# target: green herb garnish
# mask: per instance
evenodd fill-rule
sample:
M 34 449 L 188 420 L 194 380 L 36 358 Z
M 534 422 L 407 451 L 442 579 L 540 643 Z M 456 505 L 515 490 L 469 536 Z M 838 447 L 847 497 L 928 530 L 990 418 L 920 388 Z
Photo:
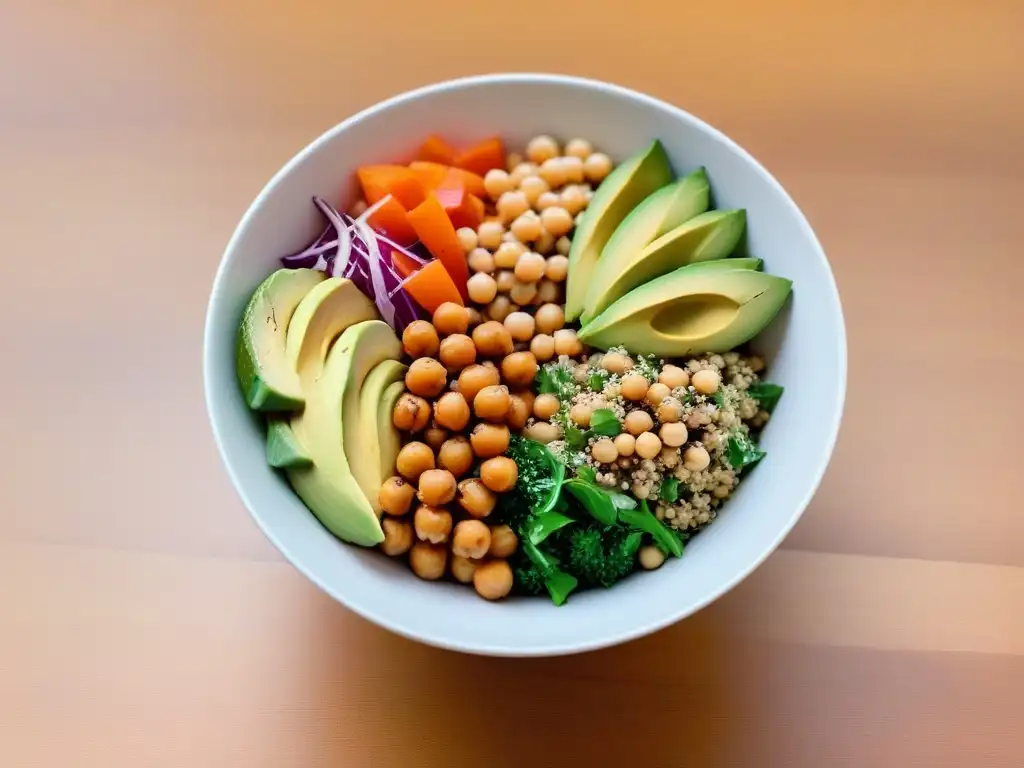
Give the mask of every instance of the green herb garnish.
M 571 396 L 575 387 L 573 375 L 567 368 L 557 364 L 550 364 L 541 367 L 536 376 L 535 382 L 538 392 L 542 394 L 554 394 L 561 400 L 568 400 Z
M 771 413 L 778 403 L 784 391 L 784 387 L 768 382 L 758 382 L 751 386 L 746 392 L 747 395 L 758 402 L 759 406 L 767 412 Z
M 564 430 L 564 439 L 567 446 L 571 451 L 577 451 L 581 450 L 586 446 L 588 438 L 587 433 L 572 425 L 567 425 Z
M 759 449 L 752 439 L 741 432 L 736 432 L 729 436 L 727 444 L 726 457 L 729 464 L 735 469 L 739 470 L 757 463 L 766 455 L 765 451 Z
M 573 524 L 576 520 L 559 512 L 552 510 L 532 516 L 528 526 L 527 539 L 535 545 L 539 545 L 555 532 L 566 526 Z
M 639 509 L 619 510 L 619 520 L 630 527 L 651 535 L 657 545 L 664 551 L 676 557 L 681 557 L 683 552 L 683 545 L 679 538 L 664 525 L 650 512 L 646 500 L 641 499 Z
M 679 485 L 679 479 L 673 476 L 669 476 L 664 478 L 661 483 L 659 494 L 660 499 L 668 503 L 673 503 L 677 501 L 679 497 L 678 489 Z
M 592 484 L 596 484 L 596 471 L 590 465 L 583 465 L 576 470 L 576 476 L 580 479 Z
M 620 434 L 622 426 L 616 414 L 610 409 L 603 408 L 594 410 L 590 419 L 590 431 L 595 434 L 610 437 Z
M 606 371 L 600 369 L 589 374 L 588 379 L 588 386 L 591 391 L 596 392 L 602 392 L 608 381 L 610 376 L 610 374 Z
M 563 487 L 572 494 L 586 511 L 596 520 L 603 525 L 608 526 L 615 525 L 617 518 L 617 511 L 610 494 L 599 486 L 576 478 L 566 482 Z

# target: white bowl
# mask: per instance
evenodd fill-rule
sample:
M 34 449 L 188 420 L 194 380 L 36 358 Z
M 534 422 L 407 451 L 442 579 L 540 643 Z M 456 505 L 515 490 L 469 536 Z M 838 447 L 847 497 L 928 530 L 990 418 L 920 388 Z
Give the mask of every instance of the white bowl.
M 778 182 L 750 155 L 724 135 L 681 109 L 625 88 L 589 80 L 553 75 L 505 74 L 444 82 L 394 97 L 344 120 L 298 153 L 267 184 L 241 219 L 221 260 L 209 302 L 204 341 L 205 393 L 215 439 L 233 484 L 261 530 L 298 570 L 339 602 L 369 620 L 408 638 L 463 652 L 510 656 L 556 655 L 596 649 L 636 638 L 681 620 L 726 593 L 765 560 L 795 524 L 815 492 L 831 456 L 841 420 L 846 387 L 846 341 L 840 301 L 827 259 L 806 218 Z M 793 294 L 786 307 L 757 342 L 769 361 L 768 378 L 787 389 L 761 440 L 768 457 L 749 474 L 714 522 L 688 545 L 682 559 L 671 559 L 658 571 L 636 574 L 610 589 L 580 592 L 559 608 L 544 597 L 485 602 L 464 586 L 419 581 L 405 565 L 343 543 L 327 532 L 265 460 L 264 431 L 240 395 L 234 368 L 237 324 L 251 291 L 279 264 L 278 257 L 303 245 L 322 225 L 310 198 L 315 194 L 344 205 L 355 197 L 354 172 L 359 165 L 405 158 L 426 135 L 435 132 L 465 144 L 497 132 L 513 147 L 539 133 L 586 138 L 618 161 L 659 137 L 679 174 L 700 165 L 707 167 L 716 208 L 747 208 L 749 253 L 763 259 L 766 271 L 793 279 Z

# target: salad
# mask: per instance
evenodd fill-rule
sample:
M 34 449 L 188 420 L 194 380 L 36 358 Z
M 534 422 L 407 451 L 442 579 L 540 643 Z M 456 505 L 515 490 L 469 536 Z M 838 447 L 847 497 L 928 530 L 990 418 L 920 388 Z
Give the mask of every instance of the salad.
M 764 454 L 757 442 L 783 390 L 762 378 L 766 364 L 748 345 L 773 320 L 791 292 L 790 280 L 766 272 L 760 259 L 737 254 L 746 226 L 745 211 L 712 208 L 711 182 L 704 167 L 677 174 L 659 140 L 617 162 L 585 139 L 538 136 L 511 152 L 499 136 L 459 148 L 432 134 L 416 149 L 412 162 L 362 166 L 356 173 L 361 196 L 342 208 L 316 196 L 324 230 L 303 248 L 281 257 L 281 265 L 253 293 L 239 325 L 237 368 L 243 398 L 266 421 L 267 463 L 281 472 L 313 515 L 339 540 L 404 560 L 419 579 L 466 584 L 488 601 L 512 595 L 546 595 L 559 606 L 578 590 L 610 587 L 636 571 L 657 569 L 706 526 Z

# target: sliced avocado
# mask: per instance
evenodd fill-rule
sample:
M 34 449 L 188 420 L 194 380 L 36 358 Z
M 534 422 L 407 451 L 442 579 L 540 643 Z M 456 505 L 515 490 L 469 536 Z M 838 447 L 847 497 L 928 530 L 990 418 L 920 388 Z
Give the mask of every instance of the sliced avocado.
M 609 303 L 606 299 L 607 287 L 613 284 L 624 268 L 653 241 L 681 224 L 706 211 L 710 203 L 710 188 L 704 168 L 699 168 L 681 179 L 654 192 L 633 209 L 616 229 L 603 249 L 592 274 L 585 304 L 586 308 L 581 317 L 584 324 L 595 316 Z
M 379 317 L 374 304 L 350 279 L 333 277 L 325 280 L 311 290 L 296 308 L 288 329 L 285 352 L 289 365 L 302 377 L 316 374 L 319 366 L 325 360 L 329 347 L 345 329 L 357 323 Z
M 383 541 L 383 531 L 373 507 L 352 472 L 345 441 L 346 431 L 359 432 L 359 392 L 367 376 L 373 368 L 386 360 L 397 360 L 402 352 L 402 346 L 391 327 L 379 320 L 358 322 L 346 329 L 331 348 L 318 376 L 302 378 L 307 389 L 305 409 L 291 418 L 292 430 L 308 451 L 313 463 L 312 467 L 288 469 L 287 475 L 294 490 L 323 525 L 341 540 L 361 546 L 373 546 Z M 351 452 L 365 450 L 362 446 L 348 447 Z M 354 428 L 345 424 L 354 419 Z
M 397 457 L 401 446 L 400 435 L 393 423 L 393 413 L 395 405 L 405 390 L 404 380 L 390 385 L 385 391 L 380 403 L 377 415 L 380 450 L 380 456 L 381 476 L 386 479 L 395 473 Z
M 385 360 L 371 370 L 356 395 L 358 401 L 354 406 L 359 412 L 358 421 L 346 417 L 344 425 L 344 435 L 346 451 L 353 474 L 375 511 L 379 514 L 378 493 L 385 479 L 391 475 L 391 469 L 385 475 L 382 470 L 382 424 L 379 418 L 385 394 L 392 385 L 403 382 L 407 366 L 396 360 Z M 397 441 L 395 429 L 389 418 L 383 433 L 394 433 Z M 397 454 L 397 449 L 391 467 Z
M 677 357 L 691 354 L 725 352 L 753 338 L 767 326 L 782 307 L 791 291 L 792 280 L 750 269 L 727 269 L 723 267 L 711 267 L 709 263 L 681 268 L 643 284 L 615 302 L 579 332 L 579 338 L 588 345 L 603 349 L 625 343 L 632 353 Z M 729 259 L 722 263 L 747 261 Z
M 633 289 L 646 282 L 687 264 L 725 258 L 737 248 L 745 226 L 745 210 L 712 210 L 693 217 L 654 240 L 641 250 L 621 253 L 616 261 L 599 277 L 595 274 L 588 300 L 588 321 Z
M 617 166 L 598 187 L 572 238 L 570 250 L 565 314 L 568 321 L 578 318 L 583 312 L 593 270 L 603 249 L 615 230 L 627 215 L 649 195 L 672 181 L 673 174 L 668 157 L 660 140 L 655 140 L 648 147 Z
M 285 362 L 286 333 L 294 312 L 304 297 L 325 278 L 323 273 L 310 269 L 291 269 L 282 268 L 274 272 L 259 285 L 251 296 L 240 323 L 237 342 L 236 371 L 246 402 L 252 409 L 266 412 L 295 410 L 302 407 L 304 400 L 300 382 L 293 367 Z
M 278 468 L 307 467 L 312 465 L 312 460 L 308 453 L 295 436 L 287 420 L 277 416 L 272 416 L 268 420 L 266 455 L 268 464 L 273 467 Z

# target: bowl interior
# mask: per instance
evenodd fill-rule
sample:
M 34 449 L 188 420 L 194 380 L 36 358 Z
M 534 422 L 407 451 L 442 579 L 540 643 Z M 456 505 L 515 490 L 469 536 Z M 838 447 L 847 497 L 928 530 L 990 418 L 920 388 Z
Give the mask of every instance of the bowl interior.
M 527 75 L 468 79 L 405 94 L 364 112 L 334 128 L 297 155 L 271 180 L 241 221 L 220 265 L 209 306 L 205 343 L 205 383 L 209 414 L 222 457 L 241 498 L 268 537 L 307 577 L 348 607 L 398 633 L 440 646 L 481 653 L 515 655 L 553 654 L 597 648 L 644 634 L 686 616 L 724 593 L 762 561 L 796 522 L 819 483 L 835 442 L 845 391 L 845 338 L 840 306 L 832 275 L 816 238 L 797 207 L 772 177 L 729 139 L 676 108 L 624 89 L 579 79 Z M 618 161 L 657 137 L 664 143 L 678 175 L 705 165 L 717 208 L 746 207 L 748 219 L 747 251 L 765 261 L 765 270 L 794 279 L 793 296 L 774 324 L 757 342 L 769 361 L 768 377 L 787 389 L 762 438 L 768 457 L 746 478 L 714 523 L 692 541 L 681 559 L 672 559 L 656 572 L 634 575 L 609 590 L 578 593 L 559 609 L 543 598 L 487 603 L 465 588 L 418 581 L 405 566 L 335 540 L 265 462 L 263 429 L 240 398 L 234 372 L 234 348 L 239 317 L 251 292 L 278 264 L 278 256 L 301 246 L 323 226 L 310 201 L 314 193 L 345 206 L 355 193 L 353 174 L 358 165 L 404 159 L 430 131 L 465 143 L 494 133 L 519 146 L 538 133 L 587 138 Z

